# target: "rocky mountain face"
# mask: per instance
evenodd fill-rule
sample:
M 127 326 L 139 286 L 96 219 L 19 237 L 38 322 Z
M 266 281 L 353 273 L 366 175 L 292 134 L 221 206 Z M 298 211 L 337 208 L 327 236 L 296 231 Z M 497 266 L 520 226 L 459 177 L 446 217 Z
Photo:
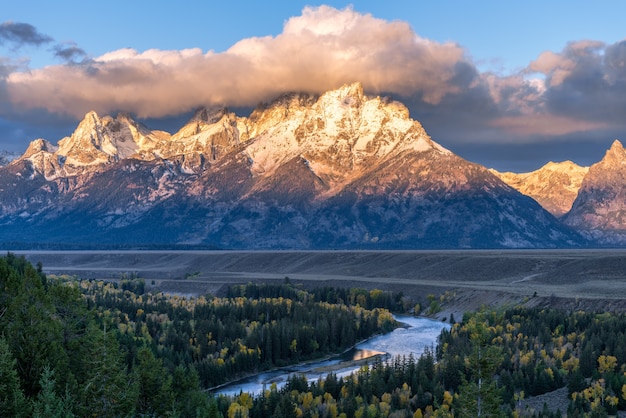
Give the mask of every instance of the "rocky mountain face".
M 580 166 L 570 161 L 556 163 L 551 161 L 536 171 L 526 173 L 498 172 L 494 170 L 489 170 L 506 183 L 523 194 L 529 196 L 535 200 L 545 209 L 558 218 L 569 212 L 581 186 L 583 179 L 590 168 Z
M 175 134 L 151 130 L 123 114 L 114 118 L 89 112 L 73 134 L 54 145 L 44 140 L 33 141 L 24 155 L 0 170 L 0 238 L 1 242 L 101 244 L 181 244 L 206 245 L 220 248 L 277 249 L 378 248 L 471 248 L 556 247 L 585 245 L 585 239 L 561 223 L 530 198 L 518 192 L 482 166 L 464 160 L 430 139 L 419 122 L 411 119 L 405 105 L 384 98 L 366 96 L 358 83 L 319 95 L 289 94 L 258 108 L 248 117 L 240 117 L 225 109 L 202 109 Z
M 604 244 L 613 245 L 626 245 L 626 151 L 620 142 L 616 139 L 601 161 L 591 166 L 583 181 L 577 197 L 570 211 L 563 219 L 566 224 L 584 232 L 588 236 Z

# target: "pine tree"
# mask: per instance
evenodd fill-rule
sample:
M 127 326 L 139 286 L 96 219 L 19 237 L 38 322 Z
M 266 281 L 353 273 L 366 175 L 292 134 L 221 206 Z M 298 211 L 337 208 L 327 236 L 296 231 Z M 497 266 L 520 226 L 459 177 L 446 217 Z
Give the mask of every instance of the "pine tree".
M 63 399 L 56 394 L 55 387 L 54 371 L 47 367 L 45 367 L 40 380 L 41 391 L 34 402 L 33 409 L 33 418 L 70 418 L 74 416 L 69 407 L 67 399 Z
M 502 350 L 498 347 L 491 345 L 488 323 L 481 313 L 473 316 L 468 322 L 467 326 L 472 346 L 472 353 L 466 360 L 469 364 L 468 369 L 472 371 L 472 378 L 469 382 L 465 379 L 459 390 L 458 406 L 457 413 L 459 417 L 500 417 L 504 416 L 501 406 L 502 402 L 500 391 L 494 378 L 495 373 L 502 360 Z
M 154 415 L 160 416 L 165 415 L 167 411 L 171 410 L 173 402 L 173 394 L 171 386 L 172 380 L 171 376 L 168 376 L 162 365 L 162 360 L 156 359 L 152 351 L 146 347 L 142 347 L 137 354 L 138 363 L 134 369 L 136 381 L 138 386 L 137 409 L 137 414 Z
M 182 366 L 178 366 L 174 369 L 172 384 L 172 390 L 174 398 L 174 409 L 182 416 L 203 416 L 207 415 L 210 408 L 208 396 L 200 390 L 200 383 L 197 371 L 193 367 L 187 368 Z
M 68 359 L 67 354 L 61 344 L 62 339 L 61 328 L 56 316 L 55 307 L 48 293 L 48 283 L 44 275 L 37 272 L 34 267 L 23 258 L 9 254 L 6 258 L 0 260 L 0 314 L 0 332 L 4 337 L 17 362 L 16 369 L 21 380 L 21 384 L 26 396 L 35 396 L 39 391 L 39 379 L 43 370 L 47 365 L 59 370 L 67 369 Z
M 5 417 L 25 417 L 29 416 L 26 399 L 20 385 L 20 381 L 16 369 L 16 361 L 9 349 L 9 347 L 4 337 L 0 337 L 0 416 Z
M 106 321 L 102 330 L 92 326 L 88 331 L 89 335 L 86 339 L 87 349 L 87 354 L 84 365 L 87 374 L 81 394 L 82 408 L 81 415 L 93 415 L 101 417 L 112 417 L 133 415 L 137 395 L 137 387 L 128 374 L 118 342 Z

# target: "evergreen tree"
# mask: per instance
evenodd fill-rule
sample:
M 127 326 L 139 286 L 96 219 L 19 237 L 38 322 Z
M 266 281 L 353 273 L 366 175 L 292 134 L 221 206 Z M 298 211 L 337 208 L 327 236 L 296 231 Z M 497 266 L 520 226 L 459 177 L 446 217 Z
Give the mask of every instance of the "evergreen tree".
M 0 334 L 3 334 L 17 363 L 16 368 L 26 396 L 35 396 L 39 390 L 39 379 L 46 365 L 59 370 L 66 370 L 68 365 L 68 356 L 62 345 L 61 329 L 56 314 L 55 308 L 48 294 L 48 283 L 43 274 L 36 271 L 34 267 L 23 258 L 9 254 L 5 259 L 0 259 L 0 314 Z
M 162 365 L 162 360 L 156 359 L 150 349 L 144 346 L 137 352 L 137 364 L 134 369 L 136 382 L 138 387 L 137 406 L 136 412 L 139 414 L 161 416 L 165 415 L 167 411 L 171 410 L 173 402 L 173 395 L 171 386 L 172 380 L 171 376 L 168 376 Z
M 210 410 L 209 398 L 200 388 L 200 383 L 197 371 L 192 367 L 187 368 L 179 365 L 174 371 L 172 382 L 172 390 L 174 398 L 174 409 L 180 416 L 184 417 L 207 416 Z
M 458 406 L 457 413 L 459 417 L 500 417 L 504 416 L 501 406 L 502 402 L 500 391 L 494 378 L 495 373 L 502 361 L 503 356 L 500 348 L 491 344 L 491 334 L 488 328 L 488 323 L 481 313 L 475 315 L 468 321 L 467 326 L 473 350 L 467 360 L 469 364 L 469 369 L 472 373 L 472 380 L 468 382 L 464 377 L 464 382 L 459 390 Z
M 115 334 L 105 322 L 103 330 L 92 326 L 88 331 L 89 335 L 86 340 L 88 356 L 84 359 L 84 367 L 87 373 L 81 395 L 82 410 L 81 415 L 94 415 L 100 417 L 115 417 L 132 415 L 136 402 L 137 395 L 136 384 L 130 379 Z
M 223 418 L 223 414 L 219 411 L 218 404 L 215 398 L 211 397 L 209 401 L 209 405 L 207 411 L 206 417 L 209 418 Z
M 70 409 L 68 400 L 60 398 L 55 391 L 55 386 L 54 371 L 47 367 L 43 371 L 40 381 L 41 390 L 34 402 L 33 409 L 33 418 L 70 418 L 74 416 Z
M 20 381 L 16 369 L 16 361 L 9 349 L 9 347 L 4 337 L 0 337 L 0 417 L 25 417 L 29 416 L 26 399 L 20 385 Z

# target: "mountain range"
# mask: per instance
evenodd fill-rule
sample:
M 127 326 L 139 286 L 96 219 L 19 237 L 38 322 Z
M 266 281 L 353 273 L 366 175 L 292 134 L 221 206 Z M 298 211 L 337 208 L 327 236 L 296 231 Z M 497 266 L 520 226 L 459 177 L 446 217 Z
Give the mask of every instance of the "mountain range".
M 43 139 L 33 140 L 24 154 L 0 168 L 0 241 L 3 245 L 126 246 L 168 246 L 181 245 L 231 249 L 375 249 L 436 248 L 552 248 L 626 244 L 623 186 L 626 182 L 626 153 L 617 140 L 602 161 L 586 169 L 570 162 L 549 164 L 532 174 L 499 173 L 459 157 L 432 140 L 419 122 L 411 119 L 404 104 L 382 97 L 366 95 L 358 82 L 320 95 L 286 94 L 269 103 L 259 105 L 248 117 L 239 116 L 225 108 L 202 108 L 176 133 L 152 130 L 122 113 L 114 117 L 89 112 L 71 135 L 53 144 Z

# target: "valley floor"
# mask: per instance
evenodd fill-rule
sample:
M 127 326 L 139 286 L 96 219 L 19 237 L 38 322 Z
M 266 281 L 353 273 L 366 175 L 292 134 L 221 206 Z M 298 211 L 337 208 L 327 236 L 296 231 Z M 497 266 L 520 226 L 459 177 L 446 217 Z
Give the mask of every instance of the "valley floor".
M 167 292 L 188 295 L 209 293 L 218 294 L 231 284 L 259 281 L 282 281 L 286 278 L 305 287 L 329 285 L 344 285 L 400 291 L 418 301 L 430 294 L 440 296 L 442 310 L 433 316 L 445 320 L 451 313 L 459 320 L 464 312 L 476 310 L 482 306 L 495 307 L 523 303 L 529 306 L 550 306 L 573 310 L 591 310 L 626 311 L 626 249 L 599 249 L 594 250 L 516 250 L 402 251 L 111 251 L 15 251 L 33 263 L 41 262 L 46 273 L 75 275 L 79 277 L 113 280 L 134 277 L 144 278 L 148 286 Z

